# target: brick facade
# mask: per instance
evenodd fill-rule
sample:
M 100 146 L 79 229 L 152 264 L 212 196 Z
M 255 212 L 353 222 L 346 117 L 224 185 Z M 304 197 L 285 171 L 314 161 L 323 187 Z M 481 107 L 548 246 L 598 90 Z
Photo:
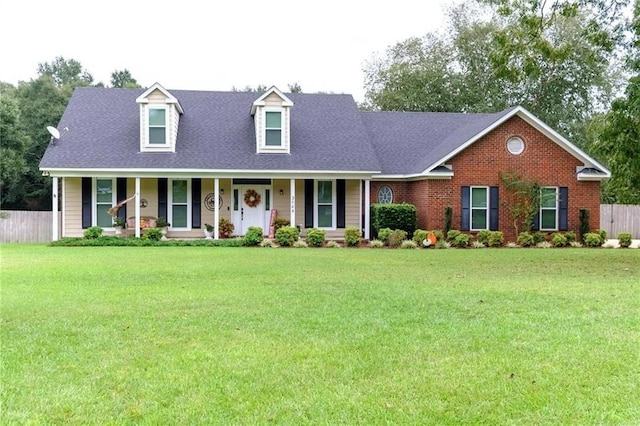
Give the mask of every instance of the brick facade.
M 381 185 L 389 185 L 393 191 L 393 202 L 399 203 L 406 202 L 416 205 L 418 216 L 418 228 L 423 229 L 444 229 L 444 208 L 450 205 L 453 209 L 453 229 L 461 229 L 461 186 L 499 186 L 499 229 L 504 233 L 505 241 L 515 241 L 517 237 L 509 212 L 508 198 L 509 194 L 500 178 L 500 172 L 513 172 L 536 181 L 542 186 L 568 187 L 568 229 L 579 233 L 579 209 L 587 209 L 590 213 L 590 224 L 593 231 L 599 227 L 600 181 L 577 181 L 576 169 L 584 164 L 519 117 L 515 116 L 480 139 L 447 162 L 453 167 L 454 177 L 450 179 L 435 179 L 404 182 L 392 181 L 373 181 L 371 187 L 371 202 L 378 202 L 378 190 Z M 525 149 L 520 155 L 513 155 L 507 151 L 507 140 L 513 136 L 519 136 L 525 143 Z

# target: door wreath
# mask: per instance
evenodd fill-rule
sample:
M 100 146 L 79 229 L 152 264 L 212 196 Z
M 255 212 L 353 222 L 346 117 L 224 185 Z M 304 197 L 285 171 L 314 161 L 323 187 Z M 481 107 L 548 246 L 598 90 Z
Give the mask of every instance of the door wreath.
M 244 200 L 245 204 L 252 208 L 257 206 L 259 205 L 261 201 L 261 197 L 259 193 L 252 189 L 250 189 L 245 192 L 244 196 Z

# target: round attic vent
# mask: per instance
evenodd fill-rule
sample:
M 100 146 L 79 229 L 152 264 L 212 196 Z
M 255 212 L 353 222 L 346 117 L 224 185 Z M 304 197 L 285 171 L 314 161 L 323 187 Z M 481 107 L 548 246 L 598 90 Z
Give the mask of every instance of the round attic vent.
M 509 152 L 510 153 L 514 155 L 518 155 L 522 153 L 523 152 L 525 147 L 524 142 L 521 138 L 517 137 L 512 137 L 508 139 L 507 144 L 507 148 Z

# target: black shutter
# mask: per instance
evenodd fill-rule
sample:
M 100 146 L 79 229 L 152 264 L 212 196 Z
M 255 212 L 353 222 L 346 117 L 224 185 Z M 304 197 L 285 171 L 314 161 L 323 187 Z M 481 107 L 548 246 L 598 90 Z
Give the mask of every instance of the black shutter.
M 489 204 L 490 202 L 489 223 L 489 230 L 494 231 L 499 231 L 499 186 L 491 186 L 490 189 Z
M 91 207 L 92 199 L 92 178 L 84 177 L 83 176 L 81 185 L 82 189 L 82 228 L 85 229 L 91 227 L 92 223 L 92 205 Z
M 201 178 L 194 178 L 191 185 L 192 195 L 192 228 L 201 228 Z
M 559 222 L 558 229 L 561 231 L 568 231 L 568 187 L 560 187 L 559 190 Z
M 127 199 L 127 178 L 117 178 L 116 191 L 116 199 L 118 203 Z M 124 204 L 118 211 L 118 217 L 124 219 L 126 222 L 127 212 L 127 204 Z
M 540 229 L 540 212 L 538 211 L 534 216 L 532 220 L 531 229 L 533 231 L 539 231 Z
M 313 228 L 314 222 L 314 179 L 305 179 L 304 190 L 305 202 L 304 200 L 305 208 L 305 228 Z M 291 224 L 291 226 L 295 226 L 295 224 Z
M 470 186 L 461 186 L 461 203 L 462 207 L 461 212 L 461 231 L 470 231 Z
M 336 182 L 337 209 L 337 228 L 345 228 L 346 220 L 346 181 L 343 179 L 338 179 Z
M 168 182 L 167 178 L 158 178 L 158 217 L 162 217 L 168 220 L 167 210 Z

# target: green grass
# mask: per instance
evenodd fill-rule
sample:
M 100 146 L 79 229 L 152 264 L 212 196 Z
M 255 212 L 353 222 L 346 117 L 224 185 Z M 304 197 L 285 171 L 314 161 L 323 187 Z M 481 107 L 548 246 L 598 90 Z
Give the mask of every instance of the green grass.
M 100 247 L 48 247 L 37 245 L 1 246 L 1 424 L 488 424 L 638 424 L 640 407 L 640 250 L 572 249 L 423 250 Z

